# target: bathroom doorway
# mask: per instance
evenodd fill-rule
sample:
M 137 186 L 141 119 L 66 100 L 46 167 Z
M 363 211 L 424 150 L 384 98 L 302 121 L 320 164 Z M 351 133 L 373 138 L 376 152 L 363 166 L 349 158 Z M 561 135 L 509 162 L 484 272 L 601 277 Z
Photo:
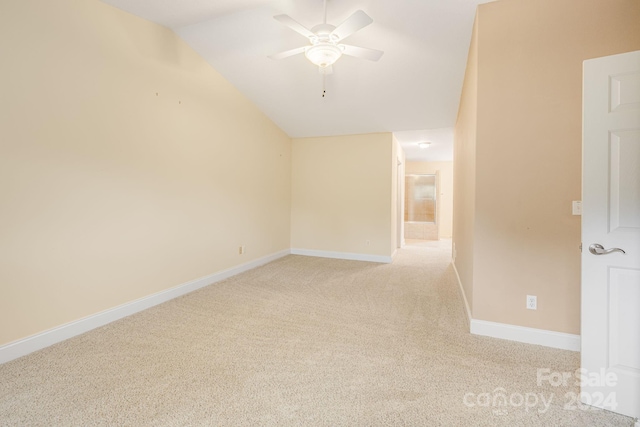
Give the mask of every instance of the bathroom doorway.
M 406 240 L 438 240 L 437 193 L 438 178 L 437 174 L 406 174 L 405 179 L 404 234 Z

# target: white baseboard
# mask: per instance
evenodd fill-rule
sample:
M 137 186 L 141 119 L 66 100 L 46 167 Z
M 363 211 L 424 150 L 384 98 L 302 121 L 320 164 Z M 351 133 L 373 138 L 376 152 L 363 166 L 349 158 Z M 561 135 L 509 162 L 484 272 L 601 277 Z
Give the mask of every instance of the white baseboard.
M 348 253 L 303 249 L 299 249 L 291 248 L 291 254 L 326 258 L 350 260 L 363 261 L 381 263 L 392 263 L 392 256 L 387 256 L 366 254 Z
M 455 263 L 452 263 L 461 294 L 464 301 L 466 312 L 471 334 L 491 337 L 514 341 L 579 352 L 581 349 L 581 340 L 580 335 L 570 334 L 513 325 L 473 319 L 469 305 Z
M 492 337 L 532 344 L 579 352 L 581 349 L 581 339 L 579 335 L 570 334 L 532 328 L 480 320 L 472 319 L 470 329 L 472 334 Z
M 205 277 L 199 278 L 183 284 L 118 306 L 54 328 L 7 344 L 0 346 L 0 364 L 4 363 L 89 331 L 128 316 L 207 286 L 273 261 L 290 254 L 290 250 L 284 250 Z

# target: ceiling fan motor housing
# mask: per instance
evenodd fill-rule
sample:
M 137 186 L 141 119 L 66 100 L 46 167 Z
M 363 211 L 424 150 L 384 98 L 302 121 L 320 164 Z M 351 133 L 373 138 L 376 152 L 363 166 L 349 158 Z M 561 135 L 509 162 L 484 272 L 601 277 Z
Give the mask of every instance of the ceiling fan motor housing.
M 332 25 L 328 24 L 318 24 L 310 30 L 315 34 L 316 38 L 315 42 L 319 42 L 323 41 L 327 42 L 332 41 L 338 41 L 338 36 L 334 34 L 332 37 L 331 33 L 334 31 L 336 27 Z M 310 42 L 314 43 L 313 37 Z

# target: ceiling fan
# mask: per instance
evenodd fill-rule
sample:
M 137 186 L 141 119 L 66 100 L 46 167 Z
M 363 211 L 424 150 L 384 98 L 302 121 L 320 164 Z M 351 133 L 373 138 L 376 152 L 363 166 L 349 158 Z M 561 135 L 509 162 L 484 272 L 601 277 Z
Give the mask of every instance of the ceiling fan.
M 325 75 L 333 73 L 332 66 L 343 54 L 373 61 L 378 61 L 384 52 L 378 50 L 342 44 L 340 42 L 373 22 L 373 19 L 361 10 L 354 12 L 350 17 L 337 27 L 327 23 L 327 0 L 324 0 L 324 18 L 323 23 L 317 25 L 309 30 L 286 14 L 274 16 L 276 20 L 309 39 L 310 45 L 288 50 L 268 57 L 275 59 L 281 59 L 303 53 L 309 61 L 318 66 L 321 74 Z

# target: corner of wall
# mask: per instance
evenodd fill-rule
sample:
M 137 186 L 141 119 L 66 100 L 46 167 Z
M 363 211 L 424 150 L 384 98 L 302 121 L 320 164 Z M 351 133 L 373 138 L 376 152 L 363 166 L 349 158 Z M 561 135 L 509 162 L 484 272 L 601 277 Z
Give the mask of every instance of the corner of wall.
M 453 256 L 459 283 L 467 304 L 467 309 L 470 316 L 473 309 L 474 263 L 475 205 L 475 178 L 477 121 L 478 107 L 478 57 L 477 53 L 478 45 L 478 11 L 476 16 L 472 32 L 463 85 L 456 122 L 454 129 L 454 156 L 453 227 Z

